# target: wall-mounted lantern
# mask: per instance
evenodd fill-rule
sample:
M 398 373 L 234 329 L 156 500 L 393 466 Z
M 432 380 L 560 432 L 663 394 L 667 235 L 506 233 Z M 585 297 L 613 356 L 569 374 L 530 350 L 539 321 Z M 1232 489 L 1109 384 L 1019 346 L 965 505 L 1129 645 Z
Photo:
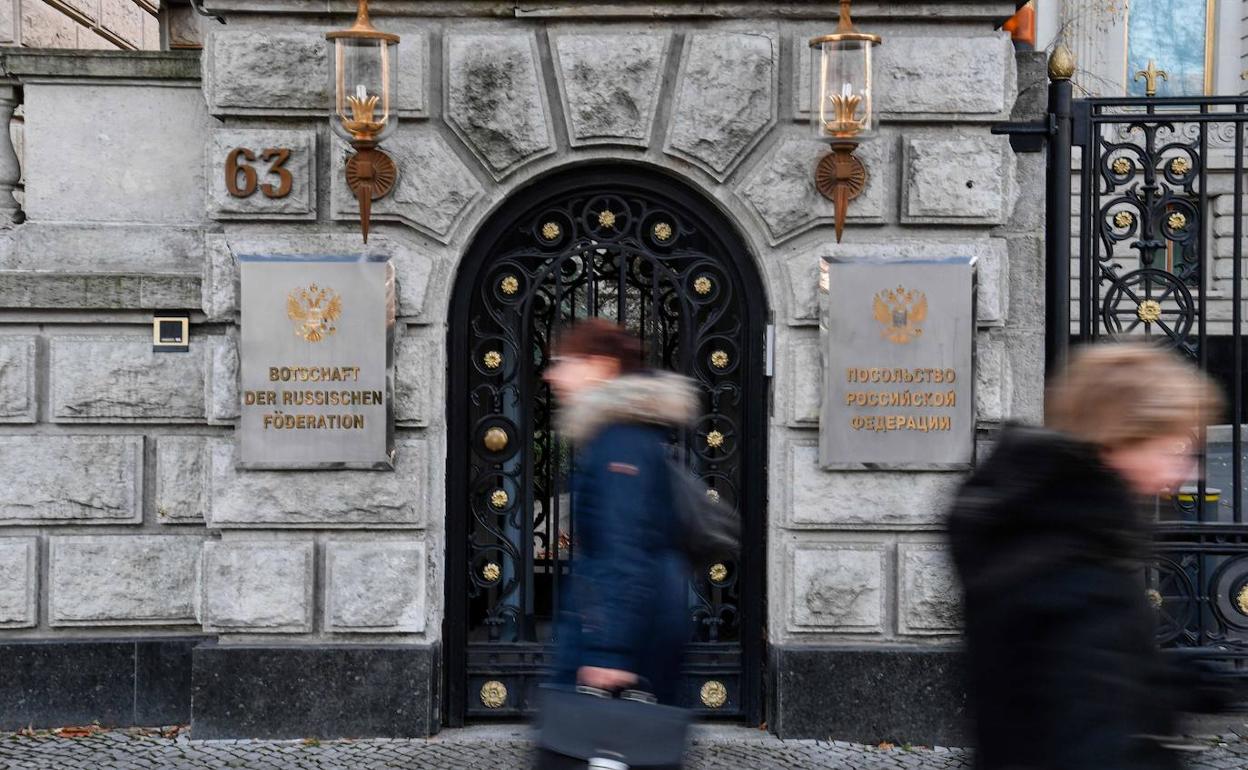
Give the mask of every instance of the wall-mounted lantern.
M 378 144 L 395 129 L 397 118 L 393 103 L 397 90 L 397 52 L 400 36 L 376 30 L 370 21 L 367 0 L 358 0 L 357 16 L 351 28 L 327 33 L 326 38 L 333 43 L 331 70 L 333 101 L 331 108 L 331 124 L 336 132 L 351 144 L 356 151 L 347 161 L 345 171 L 348 185 L 358 201 L 363 239 L 367 243 L 372 202 L 389 194 L 397 178 L 397 167 L 389 156 L 377 148 Z
M 840 0 L 839 24 L 833 33 L 810 40 L 812 69 L 811 86 L 811 110 L 813 127 L 818 138 L 829 143 L 832 150 L 819 161 L 816 171 L 816 185 L 820 192 L 834 203 L 836 240 L 840 243 L 848 204 L 865 188 L 867 172 L 863 163 L 853 154 L 859 143 L 875 134 L 879 125 L 872 69 L 872 49 L 883 41 L 880 36 L 859 31 L 854 26 L 850 17 L 850 0 Z

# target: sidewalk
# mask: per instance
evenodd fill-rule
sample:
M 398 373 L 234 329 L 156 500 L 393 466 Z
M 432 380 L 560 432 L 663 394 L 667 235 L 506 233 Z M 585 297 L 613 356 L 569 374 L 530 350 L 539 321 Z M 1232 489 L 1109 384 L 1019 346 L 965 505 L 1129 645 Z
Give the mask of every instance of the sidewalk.
M 63 737 L 45 734 L 28 735 L 0 734 L 0 770 L 336 770 L 381 770 L 387 768 L 414 770 L 506 770 L 526 768 L 526 734 L 523 727 L 502 726 L 446 731 L 431 740 L 370 740 L 327 742 L 279 741 L 192 741 L 184 734 L 168 738 L 153 730 L 104 731 L 81 737 Z M 696 732 L 689 764 L 690 770 L 956 770 L 970 767 L 969 752 L 961 749 L 904 747 L 870 747 L 838 742 L 784 741 L 759 731 L 742 728 L 700 727 Z M 1192 755 L 1192 770 L 1218 770 L 1248 767 L 1248 741 L 1232 735 L 1201 741 L 1209 749 Z

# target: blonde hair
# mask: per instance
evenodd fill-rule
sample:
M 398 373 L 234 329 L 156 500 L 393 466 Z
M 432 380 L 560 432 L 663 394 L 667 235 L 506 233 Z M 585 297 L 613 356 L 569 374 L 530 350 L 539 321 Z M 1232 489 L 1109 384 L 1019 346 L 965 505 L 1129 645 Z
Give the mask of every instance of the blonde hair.
M 1223 409 L 1223 395 L 1210 378 L 1173 353 L 1143 343 L 1114 343 L 1089 346 L 1075 353 L 1065 370 L 1051 385 L 1046 396 L 1046 426 L 1103 448 L 1115 448 L 1153 438 L 1186 434 L 1201 425 L 1218 419 Z

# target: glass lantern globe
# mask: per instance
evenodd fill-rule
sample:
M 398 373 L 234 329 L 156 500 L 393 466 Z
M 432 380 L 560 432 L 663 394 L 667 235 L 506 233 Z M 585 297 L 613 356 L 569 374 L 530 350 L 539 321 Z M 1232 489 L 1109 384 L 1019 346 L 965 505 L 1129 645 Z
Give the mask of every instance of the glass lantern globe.
M 332 101 L 330 118 L 334 131 L 357 147 L 374 146 L 395 130 L 397 119 L 394 102 L 396 92 L 398 36 L 375 29 L 370 22 L 366 0 L 361 0 L 354 25 L 350 29 L 326 33 L 326 37 L 333 45 L 330 67 Z
M 847 13 L 842 14 L 842 27 L 832 34 L 811 39 L 811 102 L 812 124 L 817 138 L 830 142 L 858 142 L 872 137 L 878 129 L 878 116 L 873 78 L 872 60 L 873 50 L 881 41 L 879 36 L 856 31 L 849 24 L 849 29 L 842 30 L 847 20 Z

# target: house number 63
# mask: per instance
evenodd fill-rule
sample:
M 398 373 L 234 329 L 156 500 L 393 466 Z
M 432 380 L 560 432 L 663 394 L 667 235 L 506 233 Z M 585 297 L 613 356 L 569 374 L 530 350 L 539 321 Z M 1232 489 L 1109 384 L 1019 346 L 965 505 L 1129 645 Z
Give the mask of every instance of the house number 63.
M 262 161 L 271 163 L 265 173 L 278 176 L 278 185 L 267 182 L 259 185 L 256 168 L 248 164 L 257 161 L 257 154 L 249 149 L 239 147 L 230 151 L 225 160 L 225 184 L 230 195 L 239 198 L 247 198 L 254 194 L 258 188 L 265 197 L 273 199 L 284 198 L 290 194 L 293 183 L 292 173 L 283 166 L 290 157 L 291 150 L 287 148 L 266 148 L 260 152 L 259 157 Z

